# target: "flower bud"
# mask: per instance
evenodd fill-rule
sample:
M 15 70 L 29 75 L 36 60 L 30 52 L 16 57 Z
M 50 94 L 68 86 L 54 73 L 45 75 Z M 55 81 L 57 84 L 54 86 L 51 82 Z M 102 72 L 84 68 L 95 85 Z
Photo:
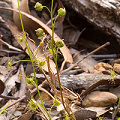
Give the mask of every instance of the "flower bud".
M 60 8 L 58 11 L 58 16 L 62 17 L 63 16 L 67 13 L 66 12 L 65 8 Z
M 64 43 L 61 41 L 57 40 L 55 43 L 58 48 L 60 48 L 64 46 Z
M 34 30 L 36 31 L 36 35 L 39 37 L 41 37 L 43 34 L 43 29 L 41 28 L 36 29 L 38 30 Z
M 37 2 L 34 7 L 37 11 L 42 11 L 43 7 L 41 3 Z

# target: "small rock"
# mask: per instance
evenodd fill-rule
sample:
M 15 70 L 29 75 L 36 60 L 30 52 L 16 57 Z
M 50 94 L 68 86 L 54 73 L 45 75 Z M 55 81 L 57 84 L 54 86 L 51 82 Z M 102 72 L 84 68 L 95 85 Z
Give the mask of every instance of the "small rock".
M 109 92 L 96 91 L 94 92 L 93 92 L 86 96 L 82 102 L 82 105 L 85 107 L 105 107 L 113 104 L 117 102 L 117 96 Z
M 103 71 L 110 70 L 111 70 L 112 66 L 110 64 L 101 62 L 97 64 L 94 68 L 92 72 L 95 73 L 99 73 Z
M 87 110 L 83 109 L 85 110 L 79 110 L 74 113 L 76 120 L 84 120 L 90 118 L 96 118 L 96 115 L 97 113 L 93 111 Z
M 20 111 L 15 111 L 14 114 L 16 117 L 22 115 L 22 112 Z
M 115 63 L 113 69 L 114 67 L 114 70 L 118 73 L 120 73 L 120 64 Z

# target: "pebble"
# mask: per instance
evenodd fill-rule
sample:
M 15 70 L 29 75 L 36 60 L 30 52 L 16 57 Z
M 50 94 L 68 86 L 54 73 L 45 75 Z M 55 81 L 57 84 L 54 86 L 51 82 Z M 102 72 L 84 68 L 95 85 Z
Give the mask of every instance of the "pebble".
M 92 92 L 86 96 L 82 102 L 82 105 L 85 107 L 105 107 L 113 104 L 117 102 L 117 96 L 109 92 L 97 91 L 93 92 Z
M 15 111 L 14 114 L 15 116 L 19 116 L 23 114 L 22 113 L 21 111 Z
M 114 66 L 114 70 L 118 73 L 120 73 L 120 64 L 115 63 Z

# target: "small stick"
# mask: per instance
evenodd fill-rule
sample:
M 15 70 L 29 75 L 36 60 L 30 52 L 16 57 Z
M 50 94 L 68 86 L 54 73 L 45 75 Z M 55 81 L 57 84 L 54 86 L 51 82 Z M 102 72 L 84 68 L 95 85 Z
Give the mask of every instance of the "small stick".
M 22 50 L 15 47 L 9 44 L 1 39 L 0 38 L 0 43 L 1 41 L 3 45 L 4 44 L 10 49 L 17 51 L 22 52 Z
M 20 98 L 18 97 L 8 96 L 0 95 L 0 98 L 10 99 L 17 100 Z
M 77 62 L 75 63 L 78 64 L 86 58 L 91 55 L 103 48 L 111 44 L 109 43 L 111 42 L 106 42 L 106 43 L 99 47 L 94 50 L 87 55 Z
M 25 53 L 23 51 L 19 52 L 21 51 L 15 51 L 3 49 L 0 49 L 0 52 L 3 52 L 9 54 L 16 54 Z
M 60 72 L 60 74 L 62 74 L 69 71 L 70 70 L 75 67 L 82 61 L 89 56 L 103 48 L 109 45 L 110 43 L 111 42 L 106 42 L 106 43 L 99 47 L 94 50 L 84 57 L 78 61 L 68 68 Z

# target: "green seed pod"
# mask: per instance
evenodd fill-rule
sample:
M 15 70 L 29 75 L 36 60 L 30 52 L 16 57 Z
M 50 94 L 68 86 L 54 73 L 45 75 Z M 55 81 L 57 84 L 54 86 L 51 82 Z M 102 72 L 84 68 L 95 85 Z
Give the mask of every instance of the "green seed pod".
M 61 102 L 57 100 L 56 95 L 55 98 L 53 102 L 54 106 L 57 106 L 55 107 L 60 106 Z
M 8 68 L 11 69 L 12 65 L 11 59 L 9 57 L 8 59 Z
M 62 17 L 63 16 L 67 13 L 66 12 L 65 8 L 60 8 L 58 11 L 58 16 Z
M 42 11 L 43 7 L 41 3 L 37 2 L 34 7 L 37 11 Z
M 41 67 L 45 65 L 45 61 L 39 61 L 38 63 L 38 67 Z
M 23 38 L 21 37 L 18 38 L 18 39 L 21 44 L 23 42 Z
M 29 84 L 33 84 L 34 80 L 33 82 L 33 78 L 26 78 L 26 82 Z
M 57 40 L 55 43 L 58 48 L 60 48 L 64 46 L 64 42 Z
M 33 111 L 35 111 L 38 107 L 37 102 L 33 99 L 31 99 L 29 103 L 29 108 Z
M 43 29 L 41 28 L 37 28 L 39 29 L 35 30 L 37 36 L 40 37 L 43 35 Z

